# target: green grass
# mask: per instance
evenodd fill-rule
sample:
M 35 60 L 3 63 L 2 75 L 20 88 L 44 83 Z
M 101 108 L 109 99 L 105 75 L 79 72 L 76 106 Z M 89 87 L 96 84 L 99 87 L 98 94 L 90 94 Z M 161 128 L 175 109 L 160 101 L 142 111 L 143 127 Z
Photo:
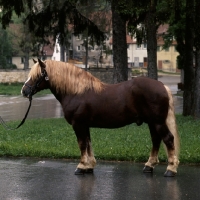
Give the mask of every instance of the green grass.
M 76 159 L 80 159 L 80 153 L 74 132 L 70 125 L 67 124 L 64 119 L 43 119 L 27 120 L 23 126 L 17 130 L 11 131 L 6 130 L 0 125 L 0 156 L 7 156 L 22 157 L 26 156 L 31 157 L 59 158 Z M 134 124 L 118 129 L 105 129 L 91 128 L 91 132 L 92 144 L 96 159 L 107 160 L 113 160 L 141 162 L 147 161 L 151 147 L 151 142 L 148 128 L 145 124 L 139 127 Z M 193 120 L 191 117 L 184 117 L 180 115 L 177 115 L 177 121 L 181 144 L 180 159 L 181 163 L 200 163 L 200 121 Z M 163 147 L 160 148 L 159 158 L 161 162 L 166 162 L 167 158 Z M 7 123 L 14 128 L 20 121 Z
M 11 84 L 5 83 L 0 83 L 0 95 L 21 95 L 21 89 L 24 83 L 15 83 Z M 40 92 L 39 95 L 50 94 L 50 90 L 44 90 Z
M 23 85 L 23 83 L 19 83 L 9 84 L 5 83 L 4 85 L 4 83 L 0 83 L 0 95 L 20 95 L 21 89 Z

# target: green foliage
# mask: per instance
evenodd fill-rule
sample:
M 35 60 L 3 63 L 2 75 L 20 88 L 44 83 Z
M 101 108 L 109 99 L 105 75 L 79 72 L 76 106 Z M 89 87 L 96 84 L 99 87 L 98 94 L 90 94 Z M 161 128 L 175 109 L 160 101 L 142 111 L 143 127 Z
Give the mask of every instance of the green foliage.
M 65 36 L 68 32 L 69 25 L 73 26 L 75 35 L 83 32 L 87 27 L 88 31 L 88 35 L 92 38 L 99 44 L 105 37 L 103 32 L 91 21 L 85 17 L 77 10 L 76 5 L 77 1 L 73 0 L 69 0 L 45 1 L 41 1 L 36 4 L 34 0 L 24 1 L 6 1 L 0 0 L 0 5 L 3 9 L 0 17 L 0 21 L 4 28 L 10 23 L 12 17 L 13 11 L 19 16 L 25 13 L 26 22 L 29 26 L 29 30 L 34 33 L 36 37 L 44 38 L 47 36 L 55 36 L 55 37 L 59 35 L 61 42 Z
M 142 73 L 140 70 L 136 69 L 132 69 L 132 75 L 138 75 Z
M 128 27 L 128 31 L 132 34 L 131 35 L 136 37 L 137 39 L 137 43 L 140 44 L 143 42 L 146 42 L 146 38 L 147 28 L 148 27 L 144 26 L 146 22 L 146 17 L 148 13 L 154 13 L 155 16 L 152 22 L 151 22 L 153 27 L 154 26 L 159 27 L 160 24 L 166 23 L 169 19 L 171 11 L 169 3 L 169 1 L 162 0 L 158 1 L 151 1 L 147 0 L 141 1 L 133 1 L 135 0 L 127 2 L 126 6 L 122 7 L 121 5 L 121 11 L 119 12 L 123 14 L 121 15 L 127 14 L 129 17 Z
M 13 131 L 7 131 L 0 125 L 0 156 L 17 156 L 15 157 L 24 156 L 35 157 L 58 158 L 80 158 L 80 153 L 74 132 L 71 126 L 67 124 L 64 119 L 37 119 L 33 120 L 27 120 L 25 124 L 20 129 Z M 122 128 L 116 129 L 104 129 L 92 128 L 91 131 L 92 144 L 96 158 L 103 160 L 124 160 L 138 162 L 143 162 L 147 161 L 152 146 L 148 126 L 145 124 L 139 127 L 134 124 Z M 200 138 L 199 134 L 200 130 L 200 121 L 189 117 L 184 117 L 177 114 L 178 133 L 179 131 L 181 144 L 180 159 L 181 163 L 200 163 L 200 150 L 199 146 L 200 142 Z M 167 157 L 164 148 L 160 148 L 159 158 L 161 162 L 167 162 Z M 20 121 L 15 122 L 10 122 L 9 125 L 15 127 Z
M 165 43 L 164 48 L 168 47 L 171 43 L 172 42 L 172 38 L 175 38 L 177 43 L 176 48 L 177 52 L 178 50 L 179 55 L 177 58 L 177 64 L 179 69 L 183 69 L 185 60 L 184 61 L 185 57 L 185 25 L 186 15 L 185 11 L 186 7 L 185 4 L 185 0 L 184 1 L 180 0 L 173 0 L 170 5 L 171 11 L 169 21 L 168 19 L 169 28 L 165 36 L 164 35 Z
M 2 29 L 1 27 L 0 30 L 0 45 L 1 43 L 0 48 L 0 68 L 6 69 L 7 68 L 11 68 L 13 67 L 11 63 L 12 51 L 12 47 L 10 41 L 10 39 L 7 31 Z

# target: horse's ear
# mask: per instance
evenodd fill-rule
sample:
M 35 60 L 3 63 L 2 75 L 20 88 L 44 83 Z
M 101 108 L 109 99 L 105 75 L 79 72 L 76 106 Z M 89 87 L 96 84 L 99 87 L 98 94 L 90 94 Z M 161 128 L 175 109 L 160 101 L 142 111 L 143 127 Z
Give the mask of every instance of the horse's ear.
M 33 60 L 34 64 L 37 63 L 37 62 L 34 58 Z
M 45 68 L 46 67 L 45 63 L 38 58 L 38 61 L 41 68 Z

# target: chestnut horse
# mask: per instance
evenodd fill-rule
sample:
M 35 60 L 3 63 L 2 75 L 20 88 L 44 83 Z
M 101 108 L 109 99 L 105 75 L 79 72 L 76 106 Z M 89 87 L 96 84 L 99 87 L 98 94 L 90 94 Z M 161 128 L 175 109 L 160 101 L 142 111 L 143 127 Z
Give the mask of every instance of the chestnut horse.
M 160 82 L 146 77 L 138 77 L 131 80 L 115 84 L 107 84 L 102 82 L 86 71 L 77 67 L 72 64 L 51 60 L 41 61 L 39 58 L 30 71 L 29 77 L 22 88 L 22 92 L 23 96 L 30 98 L 36 93 L 41 90 L 49 88 L 61 105 L 63 110 L 65 119 L 73 128 L 75 132 L 81 153 L 81 159 L 75 171 L 75 174 L 93 173 L 96 162 L 91 146 L 90 127 L 109 128 L 116 128 L 135 123 L 139 126 L 144 122 L 148 124 L 152 141 L 152 147 L 149 158 L 143 170 L 144 173 L 152 173 L 155 166 L 159 162 L 158 157 L 158 152 L 162 140 L 166 147 L 168 159 L 168 165 L 164 176 L 175 176 L 179 162 L 178 158 L 179 148 L 179 139 L 176 127 L 176 123 L 172 96 L 171 92 L 167 86 Z

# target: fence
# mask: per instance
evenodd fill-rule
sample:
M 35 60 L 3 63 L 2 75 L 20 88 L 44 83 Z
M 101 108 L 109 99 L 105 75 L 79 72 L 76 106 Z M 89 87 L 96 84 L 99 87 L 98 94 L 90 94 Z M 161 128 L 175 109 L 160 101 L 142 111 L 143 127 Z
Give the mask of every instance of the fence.
M 0 83 L 23 83 L 27 80 L 28 76 L 29 70 L 0 70 Z M 89 68 L 88 71 L 89 72 L 102 81 L 108 83 L 112 83 L 113 81 L 113 68 L 107 68 L 109 69 L 103 68 Z M 128 74 L 129 80 L 131 77 L 131 71 L 129 68 L 129 76 Z

